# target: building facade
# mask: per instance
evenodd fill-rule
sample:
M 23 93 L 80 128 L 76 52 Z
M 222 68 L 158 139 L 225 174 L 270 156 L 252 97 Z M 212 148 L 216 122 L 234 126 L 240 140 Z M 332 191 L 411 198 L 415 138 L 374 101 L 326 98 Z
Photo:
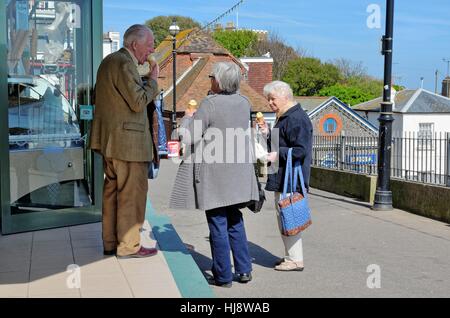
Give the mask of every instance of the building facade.
M 16 1 L 0 0 L 0 24 L 5 27 L 0 29 L 0 105 L 0 156 L 0 202 L 2 233 L 7 234 L 97 221 L 101 219 L 101 191 L 103 175 L 101 158 L 87 148 L 90 125 L 93 111 L 91 97 L 97 69 L 102 57 L 102 0 L 42 1 Z
M 103 34 L 103 57 L 105 57 L 110 54 L 118 51 L 121 47 L 120 37 L 120 33 L 118 32 L 114 32 L 110 31 L 108 32 Z

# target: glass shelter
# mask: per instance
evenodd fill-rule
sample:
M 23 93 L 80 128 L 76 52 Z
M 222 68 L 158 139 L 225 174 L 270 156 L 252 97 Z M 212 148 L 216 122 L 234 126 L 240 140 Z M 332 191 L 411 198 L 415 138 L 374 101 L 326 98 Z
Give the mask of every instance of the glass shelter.
M 101 158 L 87 148 L 93 109 L 92 96 L 95 74 L 102 57 L 102 0 L 66 0 L 50 1 L 28 0 L 0 0 L 0 200 L 2 233 L 6 234 L 93 222 L 101 220 L 101 193 L 103 174 Z

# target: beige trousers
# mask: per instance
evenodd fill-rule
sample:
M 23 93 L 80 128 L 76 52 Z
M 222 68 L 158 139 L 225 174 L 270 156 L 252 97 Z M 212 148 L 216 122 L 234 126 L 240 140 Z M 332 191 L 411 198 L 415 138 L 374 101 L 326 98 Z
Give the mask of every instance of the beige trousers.
M 109 251 L 117 248 L 117 255 L 122 256 L 136 253 L 140 247 L 140 229 L 144 223 L 148 185 L 147 175 L 148 175 L 148 162 L 130 162 L 113 159 L 104 158 L 104 168 L 105 176 L 103 192 L 103 203 L 102 214 L 103 218 L 102 229 L 103 242 L 105 250 Z
M 281 235 L 285 247 L 285 254 L 284 259 L 288 261 L 303 262 L 303 252 L 301 232 L 296 235 L 292 236 L 287 236 Z M 277 220 L 279 229 L 281 234 L 282 230 L 280 214 L 280 210 L 278 205 L 278 201 L 280 200 L 281 193 L 275 191 L 275 206 L 277 214 Z

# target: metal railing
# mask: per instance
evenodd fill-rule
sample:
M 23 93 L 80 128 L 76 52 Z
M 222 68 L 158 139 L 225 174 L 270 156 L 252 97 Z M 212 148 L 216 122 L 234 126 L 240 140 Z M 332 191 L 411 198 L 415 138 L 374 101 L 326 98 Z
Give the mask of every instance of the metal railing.
M 401 135 L 396 135 L 392 138 L 391 177 L 418 182 L 450 186 L 450 160 L 449 156 L 450 144 L 450 133 L 435 133 L 426 137 L 419 136 L 417 132 L 408 132 Z M 313 147 L 312 162 L 313 166 L 350 171 L 364 174 L 377 175 L 378 137 L 338 136 L 332 136 L 314 135 L 313 140 Z

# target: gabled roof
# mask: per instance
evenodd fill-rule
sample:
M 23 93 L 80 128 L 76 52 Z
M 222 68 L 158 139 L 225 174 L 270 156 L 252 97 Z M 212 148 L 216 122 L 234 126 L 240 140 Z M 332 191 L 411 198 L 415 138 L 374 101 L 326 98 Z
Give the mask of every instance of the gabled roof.
M 180 53 L 210 53 L 218 55 L 231 55 L 231 53 L 215 41 L 210 34 L 209 34 L 204 31 L 194 30 L 189 34 L 188 34 L 181 44 L 177 51 Z
M 199 57 L 194 61 L 192 66 L 184 71 L 177 79 L 177 111 L 184 111 L 191 99 L 195 99 L 199 103 L 206 97 L 210 87 L 210 80 L 208 76 L 212 70 L 213 64 L 220 61 L 230 61 L 230 56 L 212 56 Z M 249 98 L 253 112 L 272 112 L 267 101 L 263 96 L 259 94 L 244 81 L 241 80 L 240 93 L 248 98 Z M 173 91 L 173 85 L 169 85 L 165 91 L 164 95 L 164 109 L 170 111 L 172 110 L 173 100 L 172 89 Z
M 176 35 L 176 46 L 178 54 L 185 53 L 206 53 L 227 55 L 231 55 L 231 53 L 216 42 L 214 40 L 207 32 L 199 30 L 198 28 L 194 28 L 181 31 Z M 173 43 L 172 37 L 168 36 L 161 42 L 155 50 L 154 56 L 160 65 L 164 64 L 172 55 Z
M 321 105 L 310 112 L 308 114 L 311 120 L 320 113 L 320 112 L 334 103 L 336 105 L 345 113 L 352 117 L 360 124 L 366 128 L 374 132 L 374 133 L 378 133 L 378 129 L 372 124 L 368 121 L 359 115 L 352 109 L 344 103 L 337 98 L 335 97 L 331 97 L 325 102 L 321 104 Z
M 301 107 L 308 113 L 324 103 L 330 99 L 330 97 L 316 96 L 295 96 L 294 98 L 299 104 L 300 102 Z
M 173 46 L 172 36 L 167 36 L 158 46 L 153 54 L 153 55 L 160 66 L 167 58 L 171 57 Z M 195 30 L 193 29 L 186 29 L 188 30 L 183 30 L 178 33 L 176 37 L 176 48 L 178 49 L 183 43 L 189 34 L 190 34 Z
M 419 89 L 415 90 L 404 90 L 400 91 L 395 94 L 395 102 L 393 111 L 396 113 L 450 113 L 450 99 L 423 89 Z M 353 106 L 352 110 L 359 111 L 380 112 L 380 104 L 382 101 L 382 96 L 373 100 Z
M 210 34 L 196 29 L 184 30 L 177 35 L 177 55 L 189 56 L 192 62 L 192 66 L 181 69 L 179 64 L 177 68 L 177 81 L 176 85 L 177 89 L 177 112 L 185 110 L 190 100 L 194 99 L 199 103 L 205 98 L 210 88 L 210 80 L 208 76 L 212 70 L 213 64 L 221 61 L 237 63 L 244 72 L 245 68 L 244 65 L 230 53 L 213 39 Z M 252 111 L 272 112 L 266 99 L 252 88 L 249 85 L 245 80 L 242 80 L 240 90 L 241 94 L 249 98 L 252 107 Z M 155 51 L 155 56 L 162 71 L 172 64 L 172 44 L 171 40 L 162 42 Z M 167 77 L 158 79 L 159 86 L 164 90 L 164 109 L 171 112 L 173 105 L 173 86 L 172 79 Z

